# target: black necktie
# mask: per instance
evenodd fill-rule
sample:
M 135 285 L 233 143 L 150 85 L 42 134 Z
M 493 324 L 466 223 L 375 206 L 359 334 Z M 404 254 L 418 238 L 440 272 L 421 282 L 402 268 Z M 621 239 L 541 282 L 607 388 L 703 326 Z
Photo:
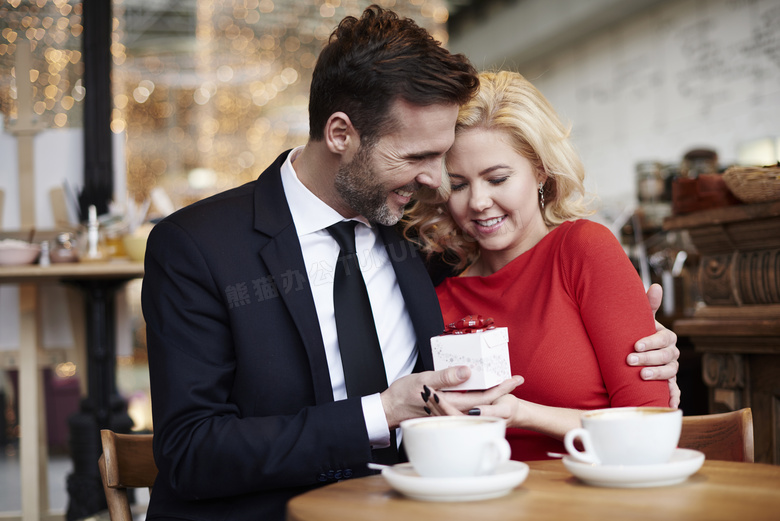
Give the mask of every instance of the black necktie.
M 327 228 L 340 247 L 334 278 L 334 306 L 339 346 L 344 372 L 347 395 L 351 397 L 361 397 L 384 391 L 388 385 L 381 351 L 367 290 L 360 270 L 355 242 L 355 232 L 356 221 L 342 221 Z M 391 429 L 391 444 L 389 448 L 373 450 L 375 460 L 388 464 L 396 463 L 398 459 L 395 439 L 395 434 Z

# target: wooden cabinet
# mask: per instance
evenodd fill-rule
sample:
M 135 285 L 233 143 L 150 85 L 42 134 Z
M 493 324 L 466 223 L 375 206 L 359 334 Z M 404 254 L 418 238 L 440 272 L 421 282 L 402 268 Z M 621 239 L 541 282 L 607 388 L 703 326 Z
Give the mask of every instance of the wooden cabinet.
M 709 390 L 709 410 L 713 413 L 748 407 L 753 409 L 756 461 L 780 464 L 780 201 L 715 209 L 669 218 L 664 222 L 664 230 L 686 230 L 701 257 L 697 281 L 704 305 L 697 308 L 692 317 L 676 320 L 672 329 L 679 335 L 690 337 L 697 352 L 702 353 L 702 377 Z

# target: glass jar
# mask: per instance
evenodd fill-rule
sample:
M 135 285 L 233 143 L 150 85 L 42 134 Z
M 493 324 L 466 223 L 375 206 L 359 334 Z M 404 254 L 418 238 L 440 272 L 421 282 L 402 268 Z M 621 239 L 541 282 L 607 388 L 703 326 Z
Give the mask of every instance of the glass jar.
M 659 162 L 651 161 L 643 161 L 636 165 L 637 196 L 640 203 L 655 203 L 662 200 L 665 190 L 665 180 L 662 171 L 662 166 Z
M 50 255 L 50 261 L 53 263 L 78 262 L 79 258 L 79 252 L 77 246 L 77 242 L 74 234 L 67 232 L 63 232 L 58 234 L 53 248 L 51 248 Z

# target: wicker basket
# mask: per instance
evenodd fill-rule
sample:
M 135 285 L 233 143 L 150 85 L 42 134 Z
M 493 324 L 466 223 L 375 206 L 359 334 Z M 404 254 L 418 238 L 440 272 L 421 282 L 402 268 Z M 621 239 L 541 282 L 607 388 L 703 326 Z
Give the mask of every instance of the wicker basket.
M 726 185 L 738 199 L 745 203 L 756 203 L 780 200 L 780 162 L 777 166 L 757 167 L 749 167 L 733 166 L 728 168 L 723 175 Z

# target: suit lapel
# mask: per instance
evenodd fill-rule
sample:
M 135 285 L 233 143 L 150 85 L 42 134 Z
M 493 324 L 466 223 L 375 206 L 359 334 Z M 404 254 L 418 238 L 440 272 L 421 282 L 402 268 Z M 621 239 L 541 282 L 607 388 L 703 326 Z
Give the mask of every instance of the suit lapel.
M 279 294 L 288 309 L 302 339 L 308 356 L 317 403 L 333 402 L 333 393 L 318 319 L 299 240 L 282 186 L 280 169 L 286 158 L 286 153 L 280 156 L 258 179 L 255 189 L 255 229 L 269 237 L 269 241 L 261 248 L 260 256 L 277 285 Z M 283 285 L 282 281 L 286 281 L 289 285 Z
M 413 324 L 417 339 L 418 357 L 417 369 L 433 370 L 433 361 L 430 346 L 430 338 L 441 333 L 444 328 L 441 313 L 436 294 L 429 275 L 419 253 L 412 244 L 404 239 L 395 228 L 386 226 L 379 226 L 380 233 L 395 271 L 397 280 Z
M 259 177 L 255 187 L 254 220 L 255 229 L 270 239 L 261 249 L 260 256 L 279 287 L 279 294 L 291 314 L 308 355 L 317 403 L 333 402 L 332 387 L 316 310 L 298 237 L 282 186 L 280 169 L 287 156 L 288 152 L 283 154 Z M 379 226 L 379 231 L 395 271 L 398 283 L 408 309 L 418 341 L 418 369 L 433 370 L 433 364 L 430 346 L 430 338 L 443 332 L 443 322 L 435 291 L 418 251 L 392 227 Z M 286 291 L 280 287 L 283 280 L 292 282 L 292 290 Z

